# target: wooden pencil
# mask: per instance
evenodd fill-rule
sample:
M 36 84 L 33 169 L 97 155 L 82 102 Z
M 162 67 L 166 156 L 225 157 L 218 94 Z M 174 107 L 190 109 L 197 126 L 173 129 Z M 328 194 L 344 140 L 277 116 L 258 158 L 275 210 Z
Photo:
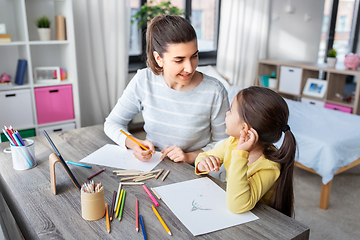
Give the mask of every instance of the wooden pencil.
M 156 170 L 149 172 L 145 173 L 147 172 L 145 172 L 139 175 L 145 175 L 159 172 L 163 170 L 164 169 L 159 169 L 157 170 Z
M 148 176 L 141 178 L 134 179 L 134 182 L 140 182 L 141 181 L 150 179 L 155 177 L 155 175 L 150 175 L 152 176 Z
M 122 185 L 142 185 L 145 183 L 143 182 L 123 182 Z
M 151 190 L 154 194 L 155 196 L 156 194 L 156 196 L 160 201 L 161 199 L 161 198 L 152 187 Z
M 165 179 L 168 175 L 170 171 L 169 169 L 165 174 L 161 180 L 162 181 L 166 180 Z
M 144 178 L 148 176 L 151 176 L 153 174 L 144 174 L 146 175 L 142 175 L 135 177 L 137 178 L 134 178 L 134 182 L 135 180 L 135 179 L 139 179 Z
M 162 173 L 164 170 L 165 169 L 161 169 L 161 171 L 156 175 L 155 179 L 159 179 L 158 178 Z
M 134 177 L 121 178 L 120 181 L 123 181 L 132 180 L 140 177 L 138 176 L 132 176 Z
M 172 235 L 171 232 L 165 223 L 156 209 L 152 204 L 151 206 L 152 208 L 157 217 L 165 229 L 168 234 L 171 235 Z
M 133 175 L 141 176 L 141 173 L 135 173 L 130 172 L 126 173 L 116 173 L 117 176 L 135 176 Z

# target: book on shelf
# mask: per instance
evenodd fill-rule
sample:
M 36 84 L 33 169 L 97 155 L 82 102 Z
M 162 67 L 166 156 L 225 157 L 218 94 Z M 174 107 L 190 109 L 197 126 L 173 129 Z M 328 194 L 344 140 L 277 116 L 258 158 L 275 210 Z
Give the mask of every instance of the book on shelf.
M 25 77 L 27 66 L 27 60 L 23 59 L 19 59 L 18 62 L 17 68 L 16 72 L 15 83 L 19 85 L 23 85 Z
M 11 41 L 11 34 L 0 34 L 0 43 L 10 43 Z

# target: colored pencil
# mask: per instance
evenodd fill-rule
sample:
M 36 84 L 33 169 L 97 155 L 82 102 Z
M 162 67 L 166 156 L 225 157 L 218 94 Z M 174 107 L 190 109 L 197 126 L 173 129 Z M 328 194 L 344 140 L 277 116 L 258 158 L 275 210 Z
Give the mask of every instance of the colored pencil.
M 8 134 L 3 128 L 2 130 L 3 132 L 9 141 L 11 145 L 16 146 L 15 144 Z
M 129 138 L 136 143 L 142 148 L 145 150 L 150 150 L 148 148 L 143 145 L 131 136 L 126 133 L 122 130 L 120 130 L 120 132 L 127 136 Z
M 164 169 L 159 169 L 157 170 L 153 170 L 155 171 L 141 173 L 140 175 L 146 175 L 159 172 L 163 170 Z
M 69 161 L 67 161 L 65 162 L 73 165 L 89 168 L 92 168 L 92 166 L 87 165 L 75 162 Z
M 156 196 L 160 201 L 161 199 L 161 198 L 152 187 L 151 190 L 154 194 L 155 196 L 156 194 Z
M 132 176 L 134 177 L 121 178 L 120 181 L 132 180 L 133 179 L 139 178 L 139 176 Z
M 139 219 L 138 210 L 138 199 L 135 199 L 135 211 L 136 217 L 135 215 L 136 226 L 136 230 L 138 233 L 139 229 L 139 225 L 138 227 L 139 221 L 138 217 Z
M 159 204 L 156 200 L 152 195 L 146 186 L 147 185 L 143 185 L 143 188 L 149 196 L 152 201 L 153 201 L 156 206 L 159 206 Z
M 87 178 L 89 180 L 99 174 L 105 170 L 105 168 L 104 168 L 100 170 Z
M 24 145 L 25 147 L 25 144 L 18 131 L 16 130 L 14 133 L 14 135 L 15 133 L 21 143 L 23 147 Z
M 109 216 L 108 209 L 108 205 L 109 204 L 105 203 L 106 216 L 106 220 L 107 228 L 108 233 L 110 233 L 110 229 Z
M 12 142 L 14 146 L 18 146 L 15 141 L 15 140 L 12 135 L 12 133 L 4 124 L 4 128 L 8 135 L 11 139 L 12 141 L 10 142 Z
M 140 222 L 143 234 L 145 240 L 147 240 L 145 229 L 145 227 L 143 221 L 142 215 L 139 215 Z
M 156 175 L 155 179 L 159 179 L 158 178 L 162 173 L 164 170 L 165 169 L 161 169 L 161 171 Z
M 170 171 L 169 169 L 165 174 L 163 178 L 160 180 L 162 181 L 166 180 L 165 179 L 168 175 Z
M 116 201 L 114 207 L 114 212 L 116 212 L 119 199 L 121 189 L 122 185 L 120 182 L 119 185 L 117 193 Z
M 117 195 L 117 191 L 115 190 L 113 194 L 113 198 L 110 212 L 110 221 L 112 221 L 114 212 L 115 203 Z
M 124 190 L 122 188 L 121 191 L 119 199 L 117 206 L 116 215 L 115 213 L 115 218 L 119 217 L 117 216 L 119 215 L 121 202 Z
M 156 209 L 153 205 L 151 206 L 156 215 L 163 226 L 169 235 L 172 235 L 171 232 L 165 223 Z
M 122 198 L 120 210 L 119 217 L 119 222 L 121 220 L 124 206 L 125 202 L 125 199 L 126 191 L 124 190 Z

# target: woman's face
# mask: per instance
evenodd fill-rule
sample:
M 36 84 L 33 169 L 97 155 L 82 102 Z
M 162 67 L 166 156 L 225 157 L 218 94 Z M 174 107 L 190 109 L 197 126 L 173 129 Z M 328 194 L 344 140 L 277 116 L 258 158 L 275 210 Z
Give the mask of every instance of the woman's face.
M 159 66 L 163 68 L 163 76 L 168 86 L 173 89 L 177 90 L 181 90 L 186 89 L 190 85 L 196 69 L 198 62 L 198 54 L 197 41 L 196 39 L 187 43 L 169 44 L 166 51 L 161 58 L 155 51 L 154 56 Z

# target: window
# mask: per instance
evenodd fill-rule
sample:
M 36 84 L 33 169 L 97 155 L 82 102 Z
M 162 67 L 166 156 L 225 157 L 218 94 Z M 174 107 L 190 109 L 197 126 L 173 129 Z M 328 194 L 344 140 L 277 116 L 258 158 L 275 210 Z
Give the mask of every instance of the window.
M 324 63 L 326 58 L 326 54 L 329 49 L 334 48 L 337 52 L 337 62 L 342 63 L 344 62 L 345 56 L 348 53 L 356 51 L 356 47 L 358 39 L 358 31 L 359 25 L 358 20 L 359 0 L 325 0 L 323 24 L 319 49 L 318 58 L 318 63 Z
M 184 17 L 190 21 L 196 31 L 198 40 L 199 56 L 200 61 L 207 59 L 208 61 L 203 63 L 205 64 L 216 63 L 217 46 L 219 21 L 220 8 L 220 0 L 171 0 L 171 5 L 172 5 L 184 10 L 185 15 Z M 144 67 L 145 51 L 145 35 L 146 29 L 139 30 L 137 26 L 137 22 L 135 22 L 131 25 L 130 36 L 130 43 L 129 60 L 130 64 L 142 64 Z M 150 4 L 150 0 L 131 0 L 131 16 L 137 12 L 144 3 Z M 152 4 L 157 4 L 165 0 L 152 0 Z

